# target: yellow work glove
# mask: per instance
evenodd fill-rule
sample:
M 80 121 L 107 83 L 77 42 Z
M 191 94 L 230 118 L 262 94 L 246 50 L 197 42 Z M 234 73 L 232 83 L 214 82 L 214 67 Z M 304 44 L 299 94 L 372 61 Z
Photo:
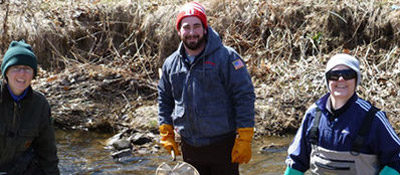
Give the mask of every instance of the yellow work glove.
M 180 154 L 177 143 L 175 141 L 175 135 L 173 130 L 173 126 L 168 124 L 164 124 L 160 126 L 159 129 L 161 137 L 161 142 L 160 142 L 165 149 L 169 152 L 171 153 L 171 149 L 173 149 L 175 153 L 175 155 L 180 155 Z
M 235 163 L 240 163 L 240 164 L 244 163 L 248 163 L 250 160 L 252 155 L 251 148 L 251 143 L 254 132 L 254 129 L 252 128 L 238 128 L 237 131 L 237 138 L 235 139 L 235 143 L 233 147 L 231 155 L 232 157 L 232 162 Z

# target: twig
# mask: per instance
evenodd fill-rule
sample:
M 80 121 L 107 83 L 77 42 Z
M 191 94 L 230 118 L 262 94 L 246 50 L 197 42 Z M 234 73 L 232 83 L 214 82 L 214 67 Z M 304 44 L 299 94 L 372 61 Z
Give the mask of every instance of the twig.
M 129 108 L 133 108 L 132 107 L 128 99 L 124 93 L 121 93 L 121 94 L 125 100 Z
M 3 30 L 4 32 L 2 36 L 5 36 L 4 37 L 4 38 L 2 37 L 2 42 L 6 41 L 7 39 L 8 41 L 8 28 L 7 24 L 9 12 L 9 8 L 10 2 L 6 2 L 6 0 L 2 1 L 2 3 L 6 3 L 6 11 L 3 24 Z
M 337 17 L 347 24 L 348 22 L 342 17 L 338 14 L 334 12 L 329 10 L 328 12 L 333 15 Z
M 65 59 L 64 60 L 64 64 L 67 65 L 68 65 L 69 62 L 67 60 L 57 49 L 53 44 L 54 43 L 50 42 L 48 38 L 46 38 L 47 43 L 49 44 L 58 57 Z

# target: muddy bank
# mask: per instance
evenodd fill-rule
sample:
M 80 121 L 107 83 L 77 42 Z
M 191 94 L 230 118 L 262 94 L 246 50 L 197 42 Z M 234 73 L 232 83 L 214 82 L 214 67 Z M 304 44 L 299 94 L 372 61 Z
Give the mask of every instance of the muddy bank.
M 4 53 L 8 43 L 14 39 L 23 39 L 32 44 L 39 59 L 40 68 L 39 75 L 34 83 L 34 87 L 44 93 L 50 102 L 57 127 L 68 129 L 78 129 L 118 133 L 126 129 L 142 130 L 147 132 L 157 129 L 156 85 L 158 80 L 158 71 L 167 55 L 174 51 L 179 41 L 174 28 L 173 19 L 180 1 L 140 1 L 126 0 L 117 2 L 111 1 L 66 2 L 40 1 L 23 2 L 10 0 L 0 4 L 0 34 L 0 54 Z M 400 11 L 391 7 L 396 2 L 367 2 L 351 1 L 347 2 L 317 1 L 262 1 L 254 0 L 249 2 L 235 1 L 204 1 L 211 26 L 220 33 L 224 43 L 236 49 L 246 62 L 256 88 L 256 135 L 282 135 L 294 132 L 298 127 L 306 108 L 326 91 L 322 73 L 326 62 L 330 56 L 338 52 L 346 51 L 360 59 L 364 78 L 359 92 L 360 96 L 386 111 L 390 121 L 399 133 L 400 125 L 399 113 L 400 105 L 398 97 L 400 93 L 400 48 Z

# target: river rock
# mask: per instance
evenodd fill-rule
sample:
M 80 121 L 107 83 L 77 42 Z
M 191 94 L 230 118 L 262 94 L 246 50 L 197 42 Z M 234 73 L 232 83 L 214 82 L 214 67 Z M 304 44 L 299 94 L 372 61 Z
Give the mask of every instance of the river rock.
M 121 150 L 126 148 L 130 148 L 131 146 L 131 145 L 130 141 L 125 138 L 121 138 L 123 139 L 120 139 L 114 142 L 112 145 L 116 150 Z
M 142 145 L 147 143 L 152 142 L 153 139 L 151 138 L 154 138 L 154 134 L 151 134 L 138 132 L 136 133 L 131 136 L 130 136 L 128 140 L 130 140 L 132 144 L 137 145 Z
M 112 153 L 112 157 L 115 159 L 124 157 L 132 155 L 131 149 L 129 148 L 127 149 L 125 149 Z
M 126 129 L 121 132 L 108 139 L 106 142 L 106 144 L 109 148 L 111 146 L 113 149 L 120 150 L 128 148 L 131 148 L 131 144 L 127 137 L 123 136 L 128 132 L 128 129 Z
M 270 143 L 270 144 L 262 146 L 259 151 L 261 153 L 279 152 L 282 151 L 286 150 L 288 148 L 284 145 L 280 144 Z

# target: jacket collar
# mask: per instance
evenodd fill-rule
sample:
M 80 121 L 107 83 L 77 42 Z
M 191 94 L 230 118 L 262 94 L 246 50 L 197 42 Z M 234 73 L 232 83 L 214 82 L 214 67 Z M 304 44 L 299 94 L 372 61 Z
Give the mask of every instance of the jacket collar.
M 8 89 L 7 85 L 4 81 L 3 79 L 1 82 L 0 80 L 0 103 L 2 103 L 4 101 L 14 101 Z M 30 98 L 31 94 L 32 96 L 32 91 L 33 91 L 31 86 L 27 86 L 29 87 L 25 90 L 27 91 L 25 96 L 22 100 L 29 98 Z
M 327 103 L 331 103 L 330 100 L 330 93 L 325 94 L 325 95 L 316 102 L 317 107 L 322 111 L 326 112 L 330 112 L 330 113 L 335 115 L 336 116 L 340 115 L 341 114 L 347 110 L 351 104 L 352 104 L 359 98 L 356 92 L 355 92 L 346 103 L 344 106 L 337 110 L 333 112 L 329 109 L 328 108 L 332 105 Z
M 14 94 L 13 93 L 9 86 L 7 84 L 7 87 L 8 91 L 12 98 L 15 102 L 19 102 L 20 101 L 26 97 L 27 93 L 29 90 L 29 88 L 27 88 L 23 91 L 21 95 L 18 96 Z

